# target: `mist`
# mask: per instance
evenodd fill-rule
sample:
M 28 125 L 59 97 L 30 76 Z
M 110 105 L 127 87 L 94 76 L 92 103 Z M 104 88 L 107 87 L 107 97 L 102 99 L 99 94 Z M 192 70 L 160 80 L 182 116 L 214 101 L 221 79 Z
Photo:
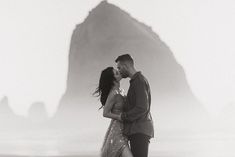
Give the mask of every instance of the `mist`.
M 135 61 L 136 68 L 144 74 L 150 83 L 152 98 L 151 112 L 153 117 L 155 133 L 155 138 L 151 139 L 149 156 L 171 156 L 175 157 L 186 156 L 200 157 L 213 156 L 231 156 L 235 153 L 233 149 L 235 142 L 235 109 L 233 76 L 232 49 L 227 45 L 233 40 L 225 35 L 233 29 L 229 27 L 225 34 L 219 31 L 223 24 L 211 27 L 217 21 L 213 15 L 211 24 L 207 21 L 220 5 L 218 1 L 214 2 L 199 2 L 193 1 L 168 5 L 169 1 L 160 2 L 157 6 L 155 1 L 133 3 L 129 0 L 124 3 L 111 1 L 95 2 L 80 3 L 54 2 L 37 2 L 36 5 L 29 2 L 17 3 L 20 7 L 13 7 L 11 4 L 0 2 L 12 11 L 8 14 L 12 32 L 8 34 L 4 32 L 4 49 L 1 53 L 1 65 L 0 69 L 2 73 L 1 82 L 2 88 L 0 92 L 3 96 L 0 105 L 0 156 L 12 155 L 17 156 L 98 156 L 110 119 L 104 118 L 100 109 L 101 105 L 98 98 L 92 95 L 97 86 L 101 70 L 109 66 L 116 66 L 114 62 L 117 56 L 126 53 L 131 54 Z M 217 18 L 226 15 L 222 23 L 227 24 L 231 21 L 226 18 L 232 11 L 232 2 L 228 1 L 220 6 L 226 11 Z M 16 30 L 12 27 L 22 20 L 24 16 L 34 29 L 28 34 L 27 25 L 22 25 Z M 127 94 L 129 84 L 129 79 L 121 80 L 121 86 Z M 141 14 L 142 3 L 151 11 Z M 87 6 L 77 12 L 76 4 Z M 212 12 L 207 13 L 209 3 L 213 3 Z M 36 40 L 33 32 L 45 32 L 36 37 L 41 39 Z M 28 12 L 37 13 L 35 17 L 27 16 Z M 23 4 L 31 4 L 24 11 Z M 51 17 L 56 17 L 56 22 L 50 25 L 54 18 Z M 153 7 L 159 7 L 155 13 Z M 5 24 L 3 31 L 9 27 Z M 59 16 L 63 14 L 61 22 Z M 30 44 L 30 40 L 34 41 L 34 44 Z M 231 6 L 226 10 L 226 5 Z M 28 44 L 20 43 L 21 40 Z M 45 12 L 41 13 L 41 7 Z M 202 24 L 208 24 L 205 28 Z M 182 12 L 176 13 L 183 8 Z M 203 19 L 204 13 L 207 18 Z M 18 11 L 20 16 L 16 16 Z M 11 54 L 3 53 L 5 51 Z M 13 38 L 16 33 L 17 37 Z

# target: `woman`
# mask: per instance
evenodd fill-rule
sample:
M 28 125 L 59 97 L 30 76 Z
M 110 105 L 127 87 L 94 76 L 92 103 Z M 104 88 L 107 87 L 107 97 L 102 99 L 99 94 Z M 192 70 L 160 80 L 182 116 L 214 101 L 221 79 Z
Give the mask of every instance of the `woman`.
M 122 133 L 123 123 L 122 125 L 121 118 L 121 114 L 124 103 L 124 98 L 120 89 L 120 84 L 121 76 L 117 70 L 116 70 L 112 67 L 108 67 L 102 71 L 99 82 L 99 85 L 95 92 L 100 98 L 101 104 L 102 104 L 101 108 L 103 108 L 103 116 L 107 118 L 111 118 L 112 119 L 108 129 L 106 133 L 102 148 L 101 149 L 101 157 L 133 157 L 129 148 L 128 144 L 127 139 Z

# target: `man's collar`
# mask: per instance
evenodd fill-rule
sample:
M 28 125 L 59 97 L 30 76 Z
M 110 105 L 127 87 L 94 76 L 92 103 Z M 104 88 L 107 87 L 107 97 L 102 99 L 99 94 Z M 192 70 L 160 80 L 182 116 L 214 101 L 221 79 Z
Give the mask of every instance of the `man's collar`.
M 140 74 L 142 73 L 139 71 L 137 72 L 131 77 L 130 82 L 131 82 Z

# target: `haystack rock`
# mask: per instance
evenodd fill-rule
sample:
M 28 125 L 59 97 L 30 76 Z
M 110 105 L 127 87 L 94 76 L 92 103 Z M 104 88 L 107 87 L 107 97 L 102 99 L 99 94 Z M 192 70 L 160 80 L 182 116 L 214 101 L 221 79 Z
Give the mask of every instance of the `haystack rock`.
M 127 13 L 116 6 L 105 1 L 103 1 L 91 11 L 83 23 L 77 25 L 72 35 L 69 56 L 69 61 L 67 81 L 67 88 L 61 100 L 55 117 L 87 117 L 83 114 L 82 110 L 86 108 L 99 108 L 99 103 L 96 98 L 91 96 L 97 86 L 101 70 L 108 66 L 115 66 L 115 60 L 117 56 L 127 53 L 131 54 L 135 61 L 136 66 L 148 79 L 151 86 L 152 96 L 152 113 L 156 123 L 155 127 L 166 128 L 176 128 L 193 127 L 205 120 L 207 113 L 204 108 L 194 96 L 190 88 L 186 79 L 185 73 L 182 67 L 176 60 L 171 50 L 150 27 L 136 20 Z M 128 84 L 127 80 L 124 86 Z

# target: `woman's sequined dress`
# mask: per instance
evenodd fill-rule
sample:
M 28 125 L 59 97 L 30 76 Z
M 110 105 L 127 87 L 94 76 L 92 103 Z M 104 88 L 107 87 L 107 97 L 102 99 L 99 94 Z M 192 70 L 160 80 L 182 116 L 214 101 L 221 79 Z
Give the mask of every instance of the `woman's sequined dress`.
M 101 157 L 121 157 L 122 152 L 125 147 L 128 147 L 128 143 L 127 139 L 122 133 L 123 125 L 120 121 L 112 119 L 108 128 L 107 132 L 106 132 L 102 148 L 101 149 Z M 118 103 L 114 104 L 112 111 L 112 113 L 119 114 L 122 112 L 123 107 L 124 103 L 124 99 L 122 95 L 118 94 L 115 95 Z

